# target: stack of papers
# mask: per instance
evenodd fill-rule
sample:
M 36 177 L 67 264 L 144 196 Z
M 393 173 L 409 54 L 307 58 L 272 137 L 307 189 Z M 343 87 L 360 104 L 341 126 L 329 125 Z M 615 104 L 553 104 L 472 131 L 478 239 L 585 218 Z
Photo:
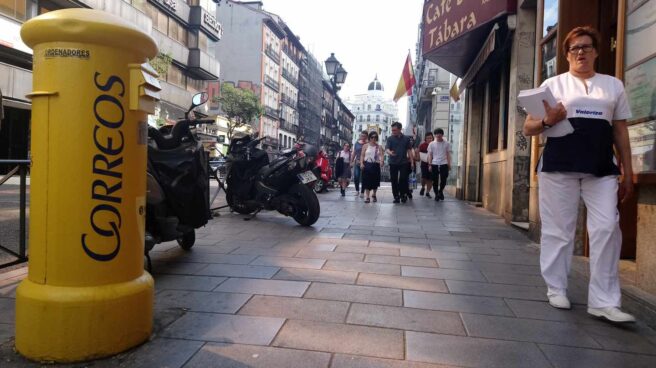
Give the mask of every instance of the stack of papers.
M 537 88 L 519 91 L 518 100 L 519 105 L 524 108 L 524 110 L 534 118 L 541 119 L 546 115 L 542 100 L 546 101 L 551 107 L 555 107 L 558 103 L 547 85 L 541 87 Z M 566 119 L 559 122 L 552 127 L 544 131 L 543 135 L 547 137 L 561 137 L 573 133 L 574 129 L 569 121 Z

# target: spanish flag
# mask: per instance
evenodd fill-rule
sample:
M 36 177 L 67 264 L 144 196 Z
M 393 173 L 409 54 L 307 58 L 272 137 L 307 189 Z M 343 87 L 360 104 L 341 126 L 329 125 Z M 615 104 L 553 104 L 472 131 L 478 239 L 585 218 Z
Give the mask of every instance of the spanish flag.
M 412 96 L 412 88 L 416 82 L 414 74 L 414 71 L 411 59 L 410 52 L 409 53 L 403 69 L 402 73 L 395 95 L 393 99 L 395 103 L 402 97 L 407 94 L 408 96 Z

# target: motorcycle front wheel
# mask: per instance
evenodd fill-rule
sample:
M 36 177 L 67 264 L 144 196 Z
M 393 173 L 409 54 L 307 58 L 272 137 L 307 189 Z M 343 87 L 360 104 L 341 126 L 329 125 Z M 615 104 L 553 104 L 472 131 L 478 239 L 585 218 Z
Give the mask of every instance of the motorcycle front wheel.
M 193 246 L 195 242 L 195 230 L 191 230 L 177 238 L 177 241 L 181 248 L 185 250 L 190 250 Z
M 319 201 L 315 193 L 306 185 L 300 184 L 296 184 L 288 190 L 288 194 L 289 194 L 296 199 L 294 216 L 292 216 L 297 223 L 303 226 L 311 226 L 318 220 L 320 213 L 320 206 Z
M 228 185 L 228 187 L 226 190 L 226 200 L 231 210 L 239 214 L 247 215 L 255 212 L 256 208 L 247 205 L 238 199 L 236 197 L 230 190 Z

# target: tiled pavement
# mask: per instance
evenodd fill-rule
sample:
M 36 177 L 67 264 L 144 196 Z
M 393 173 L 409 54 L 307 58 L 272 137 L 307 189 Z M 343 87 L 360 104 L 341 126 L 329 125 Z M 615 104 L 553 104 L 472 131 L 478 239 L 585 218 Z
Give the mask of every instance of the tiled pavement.
M 491 213 L 452 199 L 439 203 L 420 197 L 404 205 L 392 205 L 388 188 L 384 188 L 377 204 L 365 204 L 351 194 L 342 199 L 337 191 L 321 195 L 322 217 L 313 228 L 300 228 L 290 219 L 271 213 L 262 213 L 249 222 L 241 216 L 225 213 L 200 232 L 196 246 L 188 253 L 171 244 L 157 246 L 153 254 L 156 295 L 155 330 L 150 342 L 138 348 L 109 359 L 88 363 L 83 366 L 164 367 L 333 367 L 423 368 L 452 366 L 475 367 L 656 367 L 656 334 L 641 323 L 620 328 L 592 318 L 585 313 L 586 285 L 580 276 L 572 275 L 570 296 L 575 304 L 572 311 L 554 310 L 545 301 L 545 288 L 539 273 L 537 248 Z M 2 367 L 32 366 L 12 351 L 14 288 L 24 272 L 17 269 L 0 281 L 0 332 Z

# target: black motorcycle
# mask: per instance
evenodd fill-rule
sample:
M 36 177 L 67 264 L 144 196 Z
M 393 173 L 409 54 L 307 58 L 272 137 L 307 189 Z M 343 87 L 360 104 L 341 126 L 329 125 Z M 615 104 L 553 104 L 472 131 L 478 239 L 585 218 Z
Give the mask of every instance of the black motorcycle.
M 233 211 L 242 214 L 255 214 L 262 210 L 276 210 L 284 215 L 293 217 L 296 222 L 304 226 L 310 226 L 318 220 L 320 213 L 320 204 L 312 188 L 319 174 L 314 164 L 314 158 L 317 153 L 317 149 L 309 144 L 297 144 L 294 149 L 281 155 L 270 162 L 268 153 L 256 147 L 264 138 L 255 139 L 249 135 L 232 139 L 228 151 L 226 162 L 226 193 L 227 203 Z
M 208 98 L 207 93 L 200 93 L 193 96 L 192 105 L 185 115 L 185 119 L 178 121 L 172 128 L 164 127 L 157 129 L 149 126 L 148 135 L 147 189 L 145 248 L 146 255 L 157 244 L 168 241 L 176 240 L 183 249 L 189 250 L 195 243 L 195 229 L 204 226 L 211 217 L 209 206 L 209 168 L 207 156 L 202 144 L 197 139 L 190 128 L 198 124 L 213 123 L 213 120 L 196 119 L 192 111 L 196 107 L 205 103 Z

